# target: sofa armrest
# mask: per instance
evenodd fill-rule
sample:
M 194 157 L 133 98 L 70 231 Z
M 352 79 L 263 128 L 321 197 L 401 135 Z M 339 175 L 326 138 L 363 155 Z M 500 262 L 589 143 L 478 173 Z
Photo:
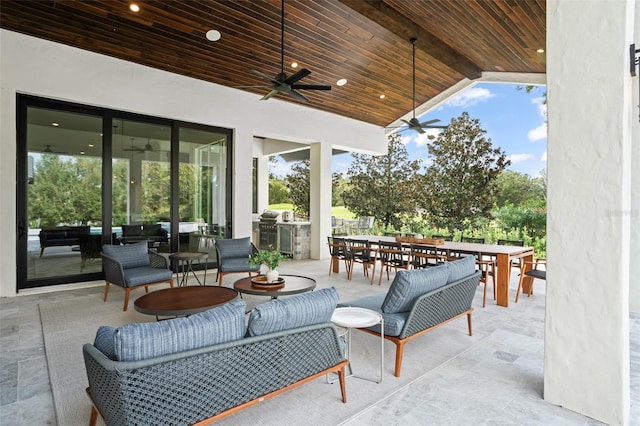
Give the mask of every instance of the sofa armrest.
M 106 281 L 110 283 L 116 284 L 121 286 L 125 286 L 125 282 L 124 271 L 121 264 L 115 259 L 103 253 L 101 253 L 103 267 Z
M 413 305 L 402 331 L 398 337 L 405 338 L 428 328 L 432 327 L 471 309 L 471 305 L 482 273 L 478 271 L 472 275 L 438 288 L 419 297 Z
M 166 269 L 168 269 L 168 266 L 167 259 L 163 256 L 159 254 L 152 251 L 149 251 L 149 257 L 151 266 L 155 268 Z

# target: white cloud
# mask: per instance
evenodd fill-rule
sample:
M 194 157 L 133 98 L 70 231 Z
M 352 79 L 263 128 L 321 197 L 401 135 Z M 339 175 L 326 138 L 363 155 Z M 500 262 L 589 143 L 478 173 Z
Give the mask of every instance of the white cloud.
M 540 161 L 545 162 L 547 161 L 547 151 L 546 151 L 542 153 Z
M 546 139 L 547 137 L 547 126 L 546 122 L 528 132 L 528 137 L 529 141 L 534 142 L 540 140 Z
M 539 115 L 545 118 L 546 120 L 547 114 L 547 106 L 544 102 L 544 98 L 542 97 L 537 97 L 532 100 L 532 103 L 536 105 Z
M 514 154 L 509 156 L 508 159 L 512 162 L 510 163 L 514 164 L 534 159 L 535 157 L 534 155 L 529 153 L 530 154 Z
M 443 106 L 460 107 L 465 108 L 471 106 L 476 105 L 489 99 L 496 95 L 492 93 L 488 89 L 481 87 L 473 87 L 466 90 L 453 97 L 443 104 Z

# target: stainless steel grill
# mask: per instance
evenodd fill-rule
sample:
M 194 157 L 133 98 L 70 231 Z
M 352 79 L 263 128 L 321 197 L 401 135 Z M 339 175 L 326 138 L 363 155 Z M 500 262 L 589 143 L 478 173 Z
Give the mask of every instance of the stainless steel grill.
M 271 245 L 274 249 L 278 247 L 277 234 L 277 223 L 280 216 L 280 212 L 266 210 L 260 217 L 258 226 L 259 232 L 259 249 L 268 249 Z

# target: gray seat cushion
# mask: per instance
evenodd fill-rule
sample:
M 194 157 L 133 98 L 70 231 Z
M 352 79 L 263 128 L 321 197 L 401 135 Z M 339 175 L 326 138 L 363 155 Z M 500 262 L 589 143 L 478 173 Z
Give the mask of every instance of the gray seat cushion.
M 257 336 L 304 326 L 329 322 L 340 298 L 335 288 L 332 287 L 281 299 L 274 299 L 269 302 L 258 305 L 251 310 L 246 333 L 251 336 Z
M 157 322 L 127 324 L 117 328 L 104 326 L 99 329 L 94 342 L 94 346 L 107 356 L 116 361 L 137 361 L 241 339 L 245 332 L 245 315 L 246 303 L 240 299 L 228 303 L 194 315 Z
M 428 292 L 446 284 L 449 274 L 448 265 L 445 265 L 424 269 L 398 271 L 388 291 L 382 306 L 382 311 L 386 313 L 392 313 L 405 312 L 409 311 L 418 297 Z
M 140 285 L 170 280 L 173 274 L 170 269 L 154 268 L 150 266 L 144 266 L 140 267 L 126 269 L 125 278 L 125 287 L 134 287 Z
M 259 266 L 257 267 L 253 267 L 248 263 L 248 256 L 245 258 L 225 258 L 220 264 L 220 270 L 223 272 L 243 272 L 251 270 L 259 270 Z
M 338 304 L 338 307 L 357 307 L 370 309 L 379 313 L 383 316 L 384 322 L 384 334 L 391 336 L 399 336 L 405 324 L 409 314 L 409 312 L 390 313 L 384 313 L 381 307 L 387 294 L 378 294 L 365 297 L 348 302 Z M 380 324 L 378 324 L 368 328 L 379 333 L 381 328 Z

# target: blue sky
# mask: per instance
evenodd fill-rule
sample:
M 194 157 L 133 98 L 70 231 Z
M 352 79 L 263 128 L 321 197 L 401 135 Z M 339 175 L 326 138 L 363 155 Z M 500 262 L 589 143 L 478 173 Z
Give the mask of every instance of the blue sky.
M 426 114 L 419 117 L 420 122 L 430 119 L 440 119 L 439 124 L 448 124 L 452 118 L 460 116 L 464 111 L 468 112 L 471 118 L 479 119 L 481 127 L 487 131 L 486 137 L 490 138 L 494 147 L 500 147 L 512 162 L 509 169 L 535 177 L 546 167 L 547 138 L 546 133 L 546 106 L 542 104 L 545 87 L 541 86 L 528 94 L 523 90 L 517 90 L 518 85 L 501 83 L 481 83 L 468 88 Z M 427 158 L 429 140 L 426 136 L 430 133 L 435 135 L 440 130 L 430 129 L 427 134 L 421 135 L 412 131 L 405 131 L 401 133 L 411 159 L 423 158 L 423 165 L 428 165 Z M 351 162 L 351 154 L 333 156 L 333 172 L 346 172 Z M 272 170 L 275 174 L 284 176 L 288 167 L 283 164 Z

